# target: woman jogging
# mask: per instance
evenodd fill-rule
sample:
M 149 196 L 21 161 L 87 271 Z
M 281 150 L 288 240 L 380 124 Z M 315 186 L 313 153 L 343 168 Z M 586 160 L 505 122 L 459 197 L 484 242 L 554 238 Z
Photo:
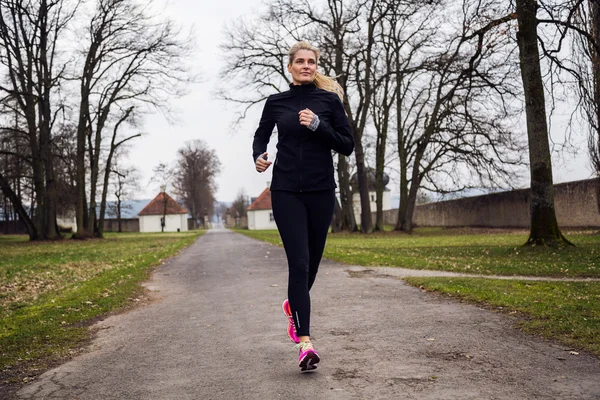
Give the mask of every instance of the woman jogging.
M 310 316 L 311 306 L 309 293 L 315 279 L 324 248 L 335 205 L 335 186 L 332 150 L 347 156 L 353 152 L 354 144 L 349 124 L 341 102 L 342 89 L 334 80 L 317 72 L 319 50 L 303 41 L 294 45 L 289 51 L 288 70 L 292 78 L 290 90 L 269 96 L 264 107 L 261 119 L 253 140 L 253 157 L 257 172 L 264 172 L 271 164 L 266 151 L 273 129 L 277 125 L 278 139 L 277 152 L 270 189 L 271 193 L 273 214 L 287 255 L 289 272 L 288 287 L 288 297 L 282 305 L 288 320 L 287 334 L 299 350 L 299 365 L 302 371 L 315 369 L 320 359 L 310 340 Z

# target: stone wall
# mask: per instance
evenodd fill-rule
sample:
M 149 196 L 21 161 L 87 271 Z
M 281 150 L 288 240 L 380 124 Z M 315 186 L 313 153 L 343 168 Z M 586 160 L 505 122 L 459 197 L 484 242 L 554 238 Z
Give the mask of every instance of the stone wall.
M 529 189 L 517 190 L 420 205 L 416 207 L 413 222 L 418 226 L 440 226 L 453 227 L 460 226 L 528 228 L 530 223 L 529 212 Z M 555 205 L 558 222 L 560 227 L 576 228 L 581 227 L 600 227 L 600 178 L 564 183 L 555 185 Z M 398 209 L 384 211 L 384 224 L 396 225 Z M 375 212 L 372 219 L 375 220 Z
M 127 219 L 121 219 L 122 232 L 139 232 L 139 219 L 135 218 Z M 118 219 L 105 219 L 104 224 L 104 232 L 118 232 Z
M 239 218 L 235 218 L 229 214 L 226 214 L 225 219 L 224 218 L 223 223 L 226 228 L 230 228 L 232 229 L 236 228 L 243 229 L 248 229 L 248 219 L 246 216 Z
M 526 228 L 530 227 L 529 206 L 529 189 L 511 191 L 421 205 L 416 207 L 414 218 L 414 223 L 419 226 L 472 226 L 495 227 L 515 227 Z M 600 179 L 592 179 L 555 185 L 555 205 L 558 222 L 560 227 L 600 227 L 600 201 L 599 197 Z

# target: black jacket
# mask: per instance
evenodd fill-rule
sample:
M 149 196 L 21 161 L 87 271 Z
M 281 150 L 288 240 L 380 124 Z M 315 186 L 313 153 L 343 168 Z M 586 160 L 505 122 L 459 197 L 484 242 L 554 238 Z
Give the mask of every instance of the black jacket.
M 253 161 L 265 152 L 275 124 L 278 134 L 277 155 L 273 167 L 273 178 L 270 190 L 282 190 L 298 192 L 335 189 L 333 160 L 331 150 L 348 156 L 353 152 L 354 144 L 349 123 L 339 97 L 334 93 L 320 89 L 312 83 L 305 85 L 290 85 L 290 90 L 269 96 L 264 107 L 259 126 L 254 135 L 253 148 Z M 318 128 L 314 132 L 299 123 L 299 111 L 308 108 L 321 119 Z

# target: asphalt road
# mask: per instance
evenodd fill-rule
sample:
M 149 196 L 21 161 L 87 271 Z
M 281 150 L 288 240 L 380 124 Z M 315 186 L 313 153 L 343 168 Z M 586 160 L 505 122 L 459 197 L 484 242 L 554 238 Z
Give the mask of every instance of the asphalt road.
M 96 325 L 97 337 L 88 351 L 26 385 L 15 396 L 19 399 L 101 400 L 118 399 L 216 399 L 588 399 L 600 399 L 600 360 L 587 354 L 572 355 L 568 348 L 524 334 L 513 328 L 514 319 L 408 286 L 402 280 L 327 261 L 323 263 L 312 292 L 313 306 L 312 329 L 313 341 L 323 360 L 315 372 L 301 373 L 297 365 L 297 353 L 285 332 L 286 320 L 281 311 L 281 303 L 286 297 L 287 269 L 284 250 L 226 230 L 211 230 L 178 256 L 159 267 L 147 284 L 153 300 L 124 314 L 110 317 Z

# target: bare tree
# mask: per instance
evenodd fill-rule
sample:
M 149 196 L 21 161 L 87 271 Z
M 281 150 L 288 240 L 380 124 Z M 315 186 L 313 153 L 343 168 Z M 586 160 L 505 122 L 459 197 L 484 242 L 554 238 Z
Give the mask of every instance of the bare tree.
M 330 11 L 328 28 L 321 42 L 325 55 L 324 64 L 336 77 L 346 94 L 344 101 L 344 108 L 348 110 L 350 105 L 347 93 L 349 88 L 348 81 L 350 75 L 343 73 L 347 61 L 345 44 L 354 32 L 358 31 L 358 10 L 360 3 L 345 4 L 338 0 L 329 0 L 327 6 Z M 340 217 L 341 223 L 340 230 L 357 231 L 357 224 L 354 213 L 353 198 L 350 188 L 350 163 L 349 158 L 343 155 L 338 155 L 338 181 L 340 196 Z
M 164 228 L 166 223 L 166 217 L 168 205 L 168 201 L 169 197 L 166 196 L 168 190 L 173 183 L 175 175 L 175 168 L 170 166 L 166 163 L 160 162 L 157 166 L 153 168 L 153 175 L 151 181 L 159 184 L 160 189 L 162 196 L 163 204 L 163 211 L 161 219 L 161 232 L 164 232 Z
M 31 219 L 27 213 L 19 195 L 13 191 L 9 181 L 0 170 L 0 188 L 5 196 L 10 200 L 16 212 L 19 216 L 20 220 L 24 223 L 27 231 L 29 235 L 30 240 L 36 240 L 37 238 L 35 235 L 36 229 Z
M 517 72 L 512 66 L 511 53 L 501 50 L 507 39 L 503 32 L 495 32 L 505 19 L 478 21 L 478 7 L 488 9 L 493 3 L 466 0 L 454 7 L 444 2 L 431 2 L 428 7 L 408 8 L 389 20 L 390 32 L 383 40 L 389 45 L 385 53 L 391 53 L 389 69 L 394 76 L 395 118 L 400 179 L 400 201 L 396 229 L 411 232 L 413 228 L 412 219 L 419 193 L 423 190 L 444 193 L 463 190 L 472 187 L 509 186 L 509 177 L 513 177 L 515 166 L 522 164 L 519 154 L 522 148 L 509 126 L 513 110 L 509 105 L 519 92 L 511 83 Z M 383 114 L 375 120 L 377 126 L 390 117 Z M 385 107 L 379 106 L 380 112 L 385 112 Z
M 515 12 L 505 12 L 504 16 L 492 17 L 494 13 L 502 12 L 502 4 L 487 4 L 482 1 L 475 1 L 471 3 L 474 8 L 474 15 L 480 16 L 489 21 L 481 28 L 468 35 L 466 30 L 459 43 L 467 43 L 476 38 L 475 52 L 468 59 L 469 68 L 463 68 L 458 81 L 468 77 L 469 84 L 481 75 L 477 67 L 489 46 L 484 44 L 489 38 L 489 33 L 511 21 L 517 19 L 519 30 L 517 35 L 520 61 L 520 69 L 523 85 L 528 136 L 531 182 L 530 208 L 531 214 L 531 230 L 528 245 L 569 243 L 560 232 L 556 219 L 554 204 L 551 158 L 549 148 L 543 85 L 538 46 L 538 24 L 544 21 L 537 18 L 538 1 L 533 0 L 517 0 Z M 433 121 L 438 117 L 434 113 L 428 120 L 430 129 Z M 472 107 L 465 107 L 466 116 L 472 116 Z M 417 156 L 423 153 L 417 146 Z M 501 86 L 490 85 L 494 90 Z M 463 10 L 469 9 L 464 2 Z M 490 79 L 485 79 L 486 84 L 490 83 Z M 421 160 L 417 159 L 415 164 L 419 164 Z M 453 88 L 449 93 L 456 92 Z M 476 123 L 481 126 L 481 120 Z M 472 24 L 465 24 L 465 28 Z M 461 55 L 458 51 L 455 55 Z
M 227 29 L 225 42 L 221 46 L 227 56 L 226 66 L 222 72 L 223 80 L 236 82 L 236 86 L 230 91 L 223 89 L 220 96 L 224 99 L 238 104 L 243 107 L 237 122 L 245 117 L 248 110 L 266 99 L 270 93 L 281 91 L 290 83 L 286 68 L 287 62 L 286 50 L 295 42 L 307 38 L 321 48 L 321 72 L 338 75 L 338 81 L 344 89 L 349 75 L 341 75 L 337 72 L 344 69 L 344 44 L 349 33 L 354 29 L 353 25 L 358 18 L 355 12 L 348 6 L 343 6 L 341 0 L 330 0 L 327 4 L 332 16 L 324 15 L 324 19 L 318 19 L 314 14 L 314 7 L 306 1 L 286 0 L 274 0 L 269 5 L 269 11 L 261 16 L 255 21 L 239 21 Z M 341 205 L 337 204 L 334 219 L 334 229 L 356 230 L 350 190 L 350 177 L 347 157 L 338 154 L 337 166 Z M 312 28 L 325 24 L 325 29 Z M 348 109 L 347 98 L 344 102 L 344 107 Z
M 31 217 L 33 202 L 28 209 L 24 199 L 34 197 L 31 188 L 31 169 L 32 159 L 29 152 L 29 145 L 23 128 L 24 122 L 19 110 L 9 96 L 0 103 L 0 114 L 3 124 L 0 129 L 0 191 L 2 191 L 4 220 L 13 222 L 15 231 L 19 220 L 23 223 L 31 241 L 37 237 L 37 229 Z
M 179 149 L 178 154 L 177 167 L 175 172 L 174 183 L 175 191 L 189 211 L 196 225 L 198 221 L 203 221 L 201 225 L 205 225 L 204 216 L 212 214 L 215 200 L 214 193 L 216 189 L 215 184 L 215 177 L 218 173 L 220 168 L 220 163 L 214 150 L 209 149 L 203 141 L 196 140 L 191 142 L 187 142 L 183 148 Z
M 356 173 L 361 204 L 361 221 L 360 228 L 363 233 L 373 232 L 373 227 L 370 206 L 367 168 L 365 162 L 365 151 L 363 136 L 370 117 L 371 100 L 374 94 L 374 78 L 373 74 L 374 48 L 378 39 L 378 29 L 382 20 L 394 12 L 400 2 L 377 0 L 343 2 L 339 0 L 328 0 L 322 9 L 316 9 L 306 0 L 279 0 L 274 3 L 274 8 L 278 9 L 278 19 L 283 26 L 309 26 L 312 40 L 324 50 L 323 64 L 336 76 L 345 93 L 344 105 L 352 130 L 355 146 Z M 351 204 L 343 204 L 349 200 L 346 186 L 349 182 L 349 175 L 345 158 L 339 158 L 338 164 L 340 191 L 343 209 L 352 212 Z
M 56 221 L 56 210 L 57 192 L 52 149 L 52 129 L 60 107 L 52 107 L 51 98 L 58 88 L 63 77 L 64 66 L 60 65 L 57 55 L 57 43 L 66 25 L 73 17 L 77 4 L 72 7 L 64 0 L 31 2 L 20 0 L 1 0 L 0 5 L 0 44 L 5 49 L 0 59 L 7 76 L 7 85 L 0 85 L 0 91 L 14 99 L 18 111 L 26 122 L 25 134 L 28 139 L 35 191 L 35 211 L 33 221 L 34 231 L 30 234 L 30 238 L 43 240 L 60 238 Z
M 120 140 L 117 139 L 118 135 L 119 127 L 130 118 L 134 110 L 133 106 L 123 111 L 123 112 L 113 129 L 108 155 L 105 162 L 104 173 L 104 179 L 103 183 L 98 226 L 97 233 L 98 237 L 103 237 L 104 231 L 104 224 L 106 209 L 106 204 L 109 187 L 110 175 L 112 172 L 112 164 L 115 153 L 123 144 L 137 137 L 141 136 L 141 134 L 132 134 Z
M 247 217 L 247 209 L 249 206 L 249 198 L 245 193 L 244 189 L 240 189 L 237 195 L 230 208 L 232 215 L 236 218 Z
M 582 120 L 577 123 L 573 121 L 575 113 L 571 117 L 570 130 L 583 127 L 588 129 L 588 152 L 594 174 L 600 178 L 600 2 L 596 0 L 565 0 L 563 1 L 540 1 L 540 7 L 544 14 L 537 19 L 549 33 L 548 37 L 553 40 L 540 39 L 541 50 L 546 60 L 550 62 L 551 87 L 573 88 Z M 600 181 L 597 187 L 600 208 Z M 571 47 L 571 51 L 564 50 Z
M 525 97 L 531 178 L 530 206 L 531 220 L 531 229 L 527 245 L 552 245 L 569 243 L 560 231 L 556 217 L 554 202 L 554 194 L 551 158 L 548 139 L 548 130 L 546 118 L 545 97 L 540 62 L 540 56 L 538 46 L 538 30 L 537 9 L 538 5 L 536 0 L 516 0 L 516 11 L 519 29 L 518 36 L 518 42 L 520 54 L 520 65 Z
M 118 232 L 122 232 L 122 213 L 132 207 L 126 205 L 125 201 L 131 199 L 131 196 L 140 189 L 139 184 L 139 170 L 134 166 L 121 166 L 122 160 L 121 162 L 124 152 L 116 153 L 115 161 L 112 166 L 112 173 L 111 186 L 115 199 L 115 201 L 109 204 L 107 210 L 108 214 L 117 218 L 118 228 Z
M 85 59 L 79 79 L 81 98 L 78 123 L 78 154 L 77 165 L 78 201 L 77 209 L 78 229 L 90 236 L 96 229 L 96 194 L 102 156 L 102 144 L 105 137 L 104 128 L 112 121 L 117 127 L 128 118 L 135 103 L 139 114 L 144 107 L 151 107 L 168 113 L 168 99 L 182 95 L 186 90 L 183 84 L 195 80 L 187 73 L 185 60 L 191 49 L 190 40 L 180 38 L 180 33 L 169 20 L 150 14 L 148 6 L 139 4 L 132 0 L 99 0 L 87 30 L 88 45 L 84 51 Z M 84 220 L 84 210 L 86 201 L 85 178 L 85 148 L 88 152 L 90 183 L 90 205 L 86 224 Z M 105 186 L 111 165 L 106 165 Z M 117 145 L 136 136 L 117 141 Z M 116 144 L 114 133 L 110 143 Z
M 588 91 L 593 94 L 590 100 L 585 102 L 587 113 L 589 116 L 591 126 L 588 143 L 590 156 L 596 175 L 600 178 L 600 50 L 598 44 L 600 44 L 600 2 L 597 0 L 589 0 L 589 21 L 587 25 L 593 39 L 586 41 L 592 73 L 592 90 Z M 600 187 L 598 192 L 599 204 L 600 211 Z

